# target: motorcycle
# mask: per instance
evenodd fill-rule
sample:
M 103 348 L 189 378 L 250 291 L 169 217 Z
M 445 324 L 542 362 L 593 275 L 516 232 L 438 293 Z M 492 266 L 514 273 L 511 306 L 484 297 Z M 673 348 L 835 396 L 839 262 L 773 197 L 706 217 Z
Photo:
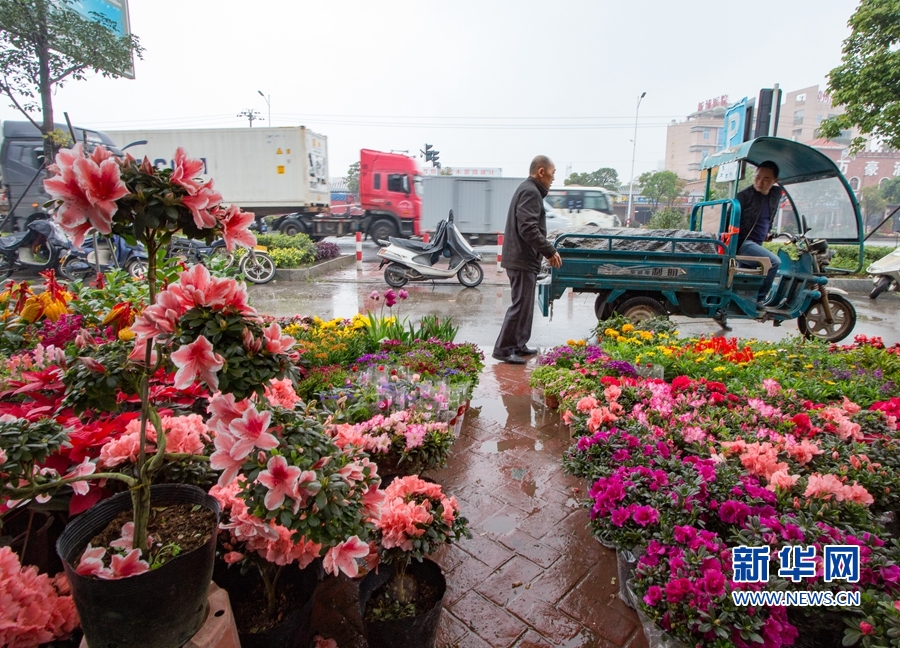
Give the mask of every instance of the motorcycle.
M 897 291 L 900 286 L 900 248 L 897 249 L 870 265 L 865 271 L 873 277 L 874 286 L 869 295 L 870 299 L 875 299 L 884 292 L 888 290 Z
M 479 263 L 481 255 L 477 254 L 455 227 L 452 209 L 447 219 L 438 224 L 434 237 L 429 243 L 413 240 L 389 237 L 388 241 L 377 241 L 380 245 L 388 245 L 379 250 L 377 256 L 381 258 L 379 269 L 387 266 L 384 271 L 384 279 L 389 286 L 397 288 L 404 286 L 408 281 L 418 281 L 446 279 L 456 276 L 461 284 L 467 287 L 476 287 L 483 281 L 483 271 Z M 447 267 L 438 267 L 438 263 L 444 259 L 449 259 Z
M 208 265 L 213 259 L 221 259 L 223 263 L 223 269 L 231 268 L 235 262 L 235 255 L 227 250 L 224 240 L 218 239 L 209 244 L 197 240 L 179 237 L 173 237 L 169 247 L 168 254 L 181 259 L 187 263 Z M 274 280 L 276 268 L 274 260 L 267 254 L 264 246 L 257 245 L 241 257 L 238 266 L 240 272 L 249 282 L 257 284 L 264 284 Z
M 139 244 L 133 246 L 129 244 L 118 234 L 107 237 L 94 237 L 86 239 L 81 249 L 73 248 L 59 266 L 61 275 L 71 281 L 78 281 L 92 276 L 99 272 L 105 272 L 116 269 L 123 269 L 133 277 L 143 276 L 149 268 L 147 252 L 143 245 Z
M 44 219 L 37 219 L 27 224 L 25 231 L 0 237 L 0 280 L 5 279 L 17 270 L 28 269 L 35 271 L 58 268 L 61 259 L 70 246 L 68 239 L 57 223 Z

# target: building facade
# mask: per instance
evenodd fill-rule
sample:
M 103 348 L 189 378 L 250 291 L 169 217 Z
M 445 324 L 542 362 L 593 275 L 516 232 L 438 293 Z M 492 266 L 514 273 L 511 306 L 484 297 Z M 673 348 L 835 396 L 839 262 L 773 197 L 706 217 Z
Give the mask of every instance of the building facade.
M 724 104 L 717 101 L 715 106 L 711 106 L 690 114 L 683 122 L 672 122 L 667 129 L 665 164 L 665 170 L 673 171 L 681 178 L 689 181 L 699 179 L 700 175 L 700 164 L 704 158 L 720 149 L 724 140 L 724 115 L 727 104 L 727 96 L 723 96 Z

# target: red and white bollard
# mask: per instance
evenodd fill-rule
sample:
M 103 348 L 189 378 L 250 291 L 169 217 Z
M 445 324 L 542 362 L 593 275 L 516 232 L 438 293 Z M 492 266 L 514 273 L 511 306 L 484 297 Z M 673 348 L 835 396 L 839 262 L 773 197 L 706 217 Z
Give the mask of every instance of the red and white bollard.
M 356 268 L 358 272 L 362 272 L 362 234 L 360 230 L 355 233 L 356 247 Z
M 423 235 L 423 242 L 427 244 L 428 243 L 430 242 L 430 235 L 429 231 L 425 231 Z
M 502 258 L 502 248 L 504 239 L 504 235 L 502 233 L 498 233 L 498 240 L 497 263 L 497 274 L 502 272 L 501 264 Z

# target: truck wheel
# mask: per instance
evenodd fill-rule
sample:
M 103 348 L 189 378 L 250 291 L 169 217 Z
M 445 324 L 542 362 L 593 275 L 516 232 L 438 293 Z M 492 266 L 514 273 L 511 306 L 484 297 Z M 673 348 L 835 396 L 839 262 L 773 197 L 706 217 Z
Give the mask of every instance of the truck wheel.
M 295 222 L 288 222 L 281 227 L 281 233 L 290 236 L 294 236 L 302 232 L 303 230 L 299 223 Z
M 387 241 L 389 237 L 396 237 L 399 233 L 396 224 L 386 219 L 379 219 L 372 224 L 368 229 L 368 233 L 371 239 L 376 242 L 383 241 Z
M 817 338 L 833 343 L 839 342 L 848 336 L 855 326 L 857 317 L 854 305 L 842 296 L 835 294 L 827 294 L 833 320 L 830 324 L 826 322 L 824 309 L 821 300 L 817 300 L 810 305 L 806 313 L 798 317 L 798 328 L 803 335 L 808 338 Z
M 657 300 L 653 298 L 644 296 L 637 296 L 625 300 L 614 308 L 615 312 L 627 318 L 638 321 L 642 321 L 656 317 L 666 316 L 666 312 L 662 304 Z
M 872 290 L 869 295 L 869 299 L 875 299 L 881 294 L 887 290 L 891 283 L 891 278 L 886 276 L 882 276 L 875 284 Z
M 476 262 L 472 261 L 467 263 L 461 268 L 457 274 L 458 279 L 462 285 L 471 288 L 478 286 L 483 281 L 483 271 L 480 265 Z
M 385 268 L 384 277 L 387 284 L 392 287 L 399 288 L 405 285 L 408 281 L 404 268 L 401 264 L 393 263 Z

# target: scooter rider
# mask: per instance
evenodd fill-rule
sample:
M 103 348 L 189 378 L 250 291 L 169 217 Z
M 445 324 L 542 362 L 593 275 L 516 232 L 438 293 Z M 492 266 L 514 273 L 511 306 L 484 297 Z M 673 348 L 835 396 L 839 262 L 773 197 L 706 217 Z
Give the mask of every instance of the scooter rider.
M 557 268 L 561 266 L 562 260 L 552 243 L 546 237 L 546 215 L 543 205 L 543 198 L 547 195 L 555 174 L 555 167 L 548 157 L 540 155 L 532 160 L 528 177 L 517 189 L 512 198 L 505 227 L 501 266 L 506 269 L 512 292 L 512 303 L 507 312 L 492 354 L 494 358 L 510 364 L 526 364 L 525 356 L 537 354 L 537 350 L 526 346 L 531 336 L 537 278 L 540 269 L 542 256 L 548 259 L 551 266 Z

